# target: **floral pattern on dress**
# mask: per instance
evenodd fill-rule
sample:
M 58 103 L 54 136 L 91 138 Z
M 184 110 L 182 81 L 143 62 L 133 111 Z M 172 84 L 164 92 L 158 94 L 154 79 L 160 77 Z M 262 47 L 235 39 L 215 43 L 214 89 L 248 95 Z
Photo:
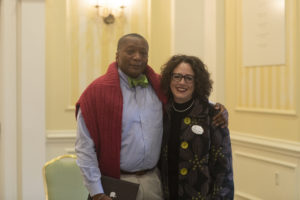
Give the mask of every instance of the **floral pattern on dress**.
M 229 131 L 227 128 L 214 127 L 211 123 L 216 110 L 209 103 L 201 103 L 196 100 L 194 106 L 189 114 L 182 120 L 179 138 L 178 173 L 178 198 L 181 200 L 217 200 L 222 199 L 229 200 L 233 199 L 234 189 L 231 146 Z M 165 199 L 169 199 L 169 193 L 174 191 L 169 191 L 168 186 L 168 162 L 167 158 L 168 152 L 168 139 L 171 133 L 171 108 L 167 104 L 164 119 L 164 134 L 160 161 L 161 173 L 165 195 Z M 203 133 L 193 131 L 191 127 L 196 125 L 201 127 L 204 130 Z

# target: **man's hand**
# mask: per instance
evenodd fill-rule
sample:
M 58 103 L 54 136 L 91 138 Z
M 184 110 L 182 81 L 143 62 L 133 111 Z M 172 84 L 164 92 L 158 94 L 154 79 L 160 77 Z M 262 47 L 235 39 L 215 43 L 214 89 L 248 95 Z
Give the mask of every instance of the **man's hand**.
M 228 112 L 224 105 L 220 104 L 221 103 L 216 103 L 214 107 L 215 107 L 215 109 L 219 110 L 218 114 L 216 114 L 213 118 L 213 125 L 217 126 L 221 126 L 223 128 L 228 127 Z
M 92 200 L 113 200 L 111 198 L 106 195 L 102 193 L 101 194 L 97 194 L 92 197 Z

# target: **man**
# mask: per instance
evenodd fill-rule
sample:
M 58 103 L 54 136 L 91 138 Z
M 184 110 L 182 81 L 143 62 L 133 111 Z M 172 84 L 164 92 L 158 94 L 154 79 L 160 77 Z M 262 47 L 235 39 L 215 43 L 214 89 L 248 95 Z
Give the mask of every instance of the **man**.
M 160 76 L 153 71 L 147 64 L 149 47 L 147 42 L 141 35 L 135 34 L 129 34 L 120 38 L 117 48 L 116 61 L 109 66 L 106 74 L 100 77 L 90 84 L 81 96 L 76 105 L 76 112 L 78 127 L 76 144 L 75 147 L 78 159 L 77 163 L 80 168 L 84 178 L 84 182 L 93 200 L 110 200 L 110 198 L 104 194 L 101 182 L 101 174 L 133 182 L 140 184 L 137 199 L 140 200 L 152 199 L 150 200 L 163 199 L 159 171 L 156 167 L 159 157 L 162 138 L 162 115 L 163 117 L 162 105 L 166 100 L 162 94 L 159 87 Z M 222 108 L 215 122 L 220 124 L 224 118 L 221 113 L 228 113 Z

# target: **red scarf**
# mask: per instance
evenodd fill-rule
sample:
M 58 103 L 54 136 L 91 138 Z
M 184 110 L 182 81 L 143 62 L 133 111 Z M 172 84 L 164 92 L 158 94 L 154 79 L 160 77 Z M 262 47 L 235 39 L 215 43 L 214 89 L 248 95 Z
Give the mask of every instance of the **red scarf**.
M 98 78 L 89 85 L 85 90 L 76 104 L 76 117 L 80 107 L 86 126 L 94 142 L 100 170 L 103 175 L 119 178 L 120 176 L 120 161 L 121 139 L 122 121 L 123 101 L 117 64 L 116 61 L 109 66 L 106 74 Z M 153 71 L 148 65 L 147 67 L 145 73 L 151 85 L 155 91 L 159 99 L 164 103 L 167 101 L 160 89 L 160 76 Z

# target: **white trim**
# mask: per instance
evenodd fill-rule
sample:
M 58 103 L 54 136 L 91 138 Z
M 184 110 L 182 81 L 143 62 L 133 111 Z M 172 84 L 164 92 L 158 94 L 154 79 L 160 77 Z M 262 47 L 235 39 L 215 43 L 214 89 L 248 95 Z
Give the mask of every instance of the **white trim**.
M 234 154 L 236 156 L 238 156 L 246 158 L 253 160 L 261 161 L 273 164 L 282 166 L 288 168 L 290 168 L 296 170 L 297 166 L 297 164 L 292 163 L 284 161 L 281 161 L 277 159 L 272 159 L 268 157 L 264 156 L 254 155 L 256 154 L 247 153 L 239 151 L 235 151 Z
M 58 142 L 62 140 L 75 140 L 76 138 L 76 130 L 53 130 L 49 131 L 49 129 L 46 133 L 46 138 L 47 142 Z
M 20 20 L 20 96 L 20 134 L 19 141 L 21 141 L 19 156 L 21 160 L 21 194 L 22 200 L 36 200 L 44 198 L 43 180 L 41 174 L 41 170 L 45 162 L 46 153 L 45 148 L 45 0 L 33 1 L 24 0 L 19 2 L 21 7 Z
M 73 111 L 71 112 L 75 111 L 75 105 L 68 105 L 65 110 L 66 111 Z
M 65 148 L 65 152 L 68 154 L 76 154 L 75 149 L 76 148 Z
M 46 148 L 47 146 L 46 156 L 47 160 L 51 159 L 54 157 L 65 154 L 76 154 L 75 151 L 76 134 L 77 130 L 49 130 L 47 131 L 46 132 Z
M 18 135 L 17 131 L 18 124 L 17 107 L 17 77 L 18 79 L 17 70 L 17 4 L 17 0 L 2 0 L 0 9 L 0 77 L 0 119 L 2 127 L 0 138 L 0 199 L 7 199 L 14 200 L 18 199 L 18 189 L 19 187 L 18 182 L 19 178 L 18 171 L 19 166 L 18 159 L 18 148 L 17 141 Z
M 256 136 L 249 134 L 242 133 L 234 131 L 231 131 L 230 138 L 231 136 L 231 141 L 233 145 L 239 145 L 251 148 L 252 149 L 257 149 L 274 153 L 293 157 L 300 158 L 300 143 L 298 142 L 291 142 L 286 140 L 274 139 L 258 136 Z

